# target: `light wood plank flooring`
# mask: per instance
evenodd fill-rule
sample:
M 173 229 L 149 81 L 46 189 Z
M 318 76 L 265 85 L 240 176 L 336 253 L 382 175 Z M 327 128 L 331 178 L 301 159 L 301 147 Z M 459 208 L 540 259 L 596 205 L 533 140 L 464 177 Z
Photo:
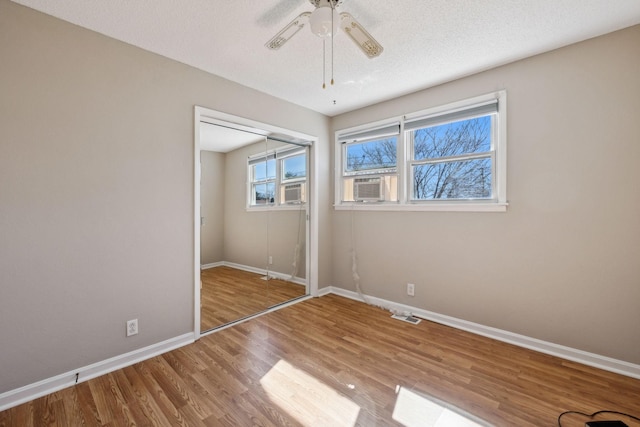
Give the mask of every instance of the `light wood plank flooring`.
M 120 426 L 124 425 L 189 426 L 354 426 L 378 426 L 399 425 L 407 407 L 420 411 L 428 395 L 496 426 L 557 426 L 557 417 L 562 411 L 575 410 L 589 413 L 606 409 L 640 415 L 640 381 L 524 349 L 426 321 L 413 325 L 392 319 L 388 312 L 337 296 L 330 295 L 305 301 L 231 327 L 203 338 L 195 343 L 0 413 L 0 426 Z M 565 427 L 583 427 L 586 419 L 572 415 L 562 419 Z M 617 417 L 631 426 L 640 425 L 632 420 Z
M 201 275 L 202 284 L 201 293 L 201 330 L 205 331 L 265 310 L 270 307 L 305 295 L 306 290 L 305 286 L 283 280 L 271 278 L 267 281 L 262 279 L 263 275 L 223 266 L 202 270 Z

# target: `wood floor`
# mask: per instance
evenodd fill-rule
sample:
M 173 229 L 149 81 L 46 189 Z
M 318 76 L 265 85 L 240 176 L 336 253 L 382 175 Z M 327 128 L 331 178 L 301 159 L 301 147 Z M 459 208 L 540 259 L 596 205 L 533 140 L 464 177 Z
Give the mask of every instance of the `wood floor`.
M 112 426 L 135 425 L 175 426 L 369 426 L 412 425 L 407 419 L 417 413 L 416 425 L 426 425 L 430 397 L 494 426 L 557 426 L 557 416 L 568 409 L 588 413 L 605 409 L 640 415 L 640 381 L 524 349 L 426 321 L 415 325 L 391 319 L 388 312 L 336 296 L 331 295 L 305 301 L 228 328 L 202 338 L 195 343 L 0 413 L 0 426 Z M 571 415 L 563 418 L 563 427 L 583 427 L 587 418 Z M 632 427 L 640 424 L 634 420 L 616 416 Z
M 287 281 L 273 278 L 263 280 L 264 275 L 224 266 L 202 270 L 201 275 L 202 284 L 201 293 L 201 330 L 205 331 L 265 310 L 270 307 L 305 295 L 306 290 L 305 286 Z

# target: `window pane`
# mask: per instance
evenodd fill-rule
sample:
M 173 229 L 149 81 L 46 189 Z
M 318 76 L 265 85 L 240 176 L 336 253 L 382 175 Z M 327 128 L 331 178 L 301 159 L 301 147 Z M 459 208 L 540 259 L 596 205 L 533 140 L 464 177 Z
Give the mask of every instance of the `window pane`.
M 484 199 L 492 197 L 491 170 L 491 158 L 482 158 L 463 161 L 457 161 L 418 165 L 413 167 L 412 171 L 413 183 L 413 200 L 448 199 Z
M 432 159 L 444 157 L 456 156 L 466 154 L 488 152 L 491 150 L 491 137 L 492 115 L 465 120 L 424 128 L 413 131 L 414 141 L 413 160 L 419 160 Z
M 300 178 L 306 177 L 306 156 L 303 154 L 290 157 L 288 157 L 282 160 L 282 179 L 285 180 Z
M 345 172 L 369 171 L 376 170 L 395 169 L 397 152 L 396 147 L 397 141 L 397 137 L 393 137 L 361 143 L 353 143 L 346 145 L 346 151 Z
M 264 162 L 256 163 L 253 167 L 253 181 L 263 181 L 269 179 L 275 179 L 275 159 L 271 159 Z
M 255 205 L 260 205 L 271 204 L 274 202 L 275 188 L 275 183 L 271 182 L 272 183 L 258 184 L 254 184 Z

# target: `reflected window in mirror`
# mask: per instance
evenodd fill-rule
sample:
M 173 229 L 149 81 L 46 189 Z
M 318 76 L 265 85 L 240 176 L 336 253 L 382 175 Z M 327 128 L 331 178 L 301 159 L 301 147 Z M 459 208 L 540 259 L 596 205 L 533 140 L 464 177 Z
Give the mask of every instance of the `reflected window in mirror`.
M 282 177 L 280 188 L 280 204 L 298 204 L 306 202 L 306 152 L 297 150 L 296 151 L 280 158 Z
M 274 203 L 276 176 L 276 162 L 274 157 L 270 158 L 266 156 L 262 155 L 249 161 L 249 173 L 251 185 L 251 197 L 250 206 L 262 206 Z
M 305 204 L 307 200 L 307 149 L 303 147 L 290 148 L 286 147 L 248 157 L 247 167 L 248 181 L 249 182 L 247 199 L 249 208 L 270 207 L 287 207 L 293 205 Z

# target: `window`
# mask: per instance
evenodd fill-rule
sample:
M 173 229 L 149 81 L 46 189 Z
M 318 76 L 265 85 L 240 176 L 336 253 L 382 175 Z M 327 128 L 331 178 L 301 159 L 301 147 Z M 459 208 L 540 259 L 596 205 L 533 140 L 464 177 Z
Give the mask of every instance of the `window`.
M 445 210 L 506 211 L 506 92 L 496 93 L 405 116 L 386 124 L 368 126 L 337 132 L 336 160 L 341 163 L 335 168 L 341 172 L 336 174 L 336 207 L 387 210 Z
M 275 194 L 275 183 L 276 175 L 275 158 L 262 155 L 264 156 L 249 161 L 249 165 L 251 181 L 251 206 L 265 205 L 273 203 Z
M 249 189 L 248 202 L 248 207 L 299 205 L 307 202 L 307 186 L 306 182 L 307 161 L 306 148 L 296 147 L 292 148 L 283 148 L 270 152 L 251 156 L 248 160 Z
M 492 199 L 492 170 L 495 162 L 492 142 L 496 103 L 485 106 L 451 115 L 438 116 L 431 119 L 420 120 L 415 123 L 409 122 L 405 124 L 407 141 L 410 146 L 412 155 L 410 160 L 411 200 L 468 199 Z
M 397 148 L 399 132 L 399 124 L 392 124 L 381 128 L 353 134 L 346 134 L 341 138 L 343 163 L 342 164 L 342 200 L 346 202 L 394 202 L 398 200 L 398 177 Z
M 303 151 L 302 153 L 296 151 L 280 160 L 281 167 L 280 168 L 282 177 L 280 187 L 280 204 L 298 204 L 306 202 L 306 155 Z

